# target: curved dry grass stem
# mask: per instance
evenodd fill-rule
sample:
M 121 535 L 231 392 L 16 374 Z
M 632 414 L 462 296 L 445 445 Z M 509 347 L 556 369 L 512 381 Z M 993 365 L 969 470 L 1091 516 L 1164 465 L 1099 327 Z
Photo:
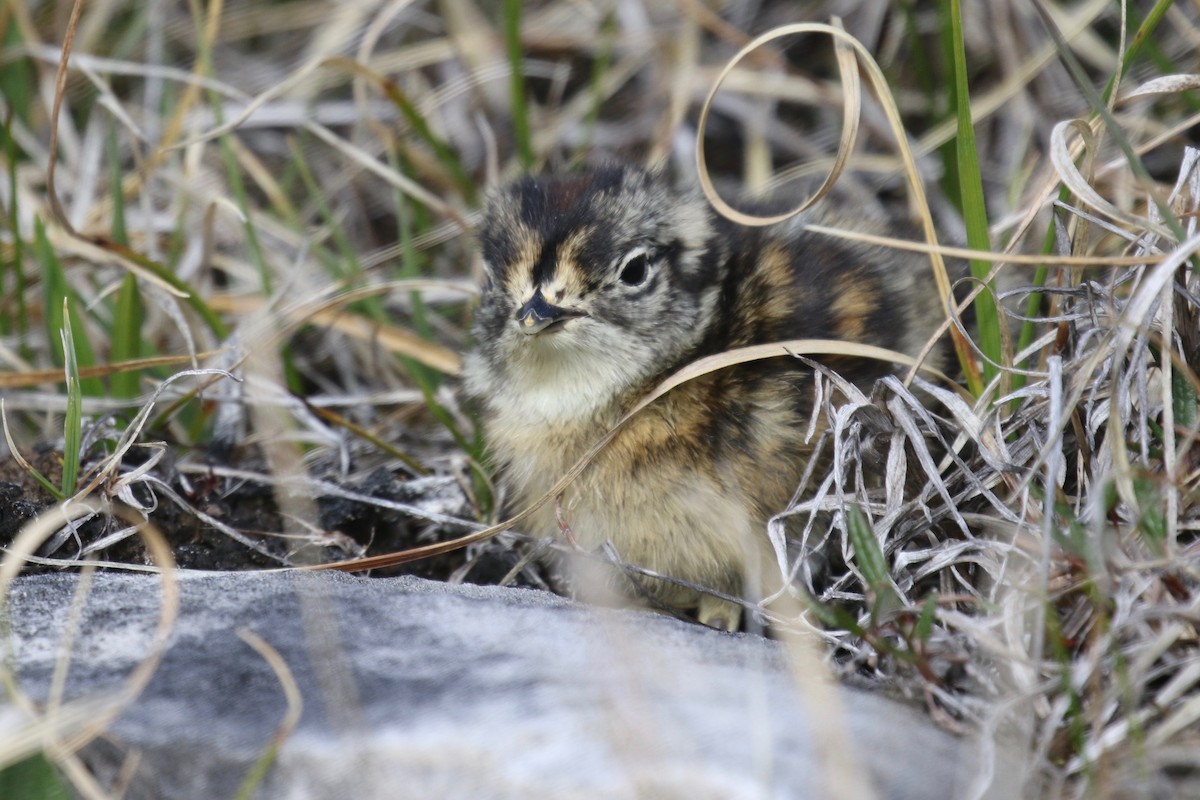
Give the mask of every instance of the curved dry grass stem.
M 290 736 L 298 724 L 304 708 L 303 696 L 292 672 L 278 651 L 256 632 L 246 626 L 236 630 L 237 636 L 245 642 L 268 664 L 278 680 L 286 701 L 286 710 L 270 742 L 253 766 L 239 790 L 237 798 L 251 798 L 269 767 L 274 763 L 279 749 Z
M 1061 180 L 1075 196 L 1109 218 L 1127 225 L 1135 229 L 1149 232 L 1168 239 L 1174 238 L 1172 233 L 1167 227 L 1154 223 L 1150 220 L 1124 211 L 1099 194 L 1088 179 L 1079 170 L 1075 164 L 1073 150 L 1068 145 L 1068 132 L 1074 132 L 1079 138 L 1084 156 L 1090 164 L 1094 161 L 1099 144 L 1098 133 L 1103 130 L 1104 124 L 1099 118 L 1090 125 L 1079 118 L 1056 123 L 1051 134 L 1050 158 Z
M 56 182 L 56 171 L 58 155 L 60 113 L 65 95 L 68 70 L 67 65 L 84 4 L 83 0 L 75 0 L 68 22 L 55 78 L 55 90 L 51 116 L 49 148 L 49 159 L 47 167 L 46 186 L 49 207 L 57 223 L 72 236 L 79 236 L 68 219 L 59 199 Z
M 411 292 L 431 289 L 461 291 L 469 296 L 475 294 L 475 290 L 454 282 L 431 279 L 402 279 L 346 290 L 336 284 L 312 299 L 295 303 L 278 310 L 268 308 L 269 301 L 260 297 L 225 298 L 213 306 L 218 310 L 235 310 L 244 314 L 263 313 L 277 313 L 282 321 L 261 338 L 254 341 L 252 347 L 268 348 L 277 346 L 306 324 L 319 324 L 365 341 L 376 341 L 390 351 L 408 357 L 448 375 L 457 375 L 461 367 L 461 358 L 456 352 L 396 326 L 371 323 L 360 317 L 340 314 L 339 309 L 358 300 L 399 291 Z M 206 371 L 211 375 L 197 390 L 203 391 L 241 367 L 249 356 L 249 344 L 245 344 L 231 363 L 225 365 L 227 369 Z M 232 352 L 228 347 L 220 350 L 197 354 L 196 359 Z M 4 385 L 4 374 L 0 372 L 0 386 Z
M 728 219 L 748 227 L 763 227 L 786 221 L 801 213 L 826 196 L 840 177 L 857 141 L 861 108 L 861 90 L 855 57 L 849 41 L 857 42 L 840 27 L 811 23 L 780 27 L 758 37 L 744 46 L 727 62 L 714 81 L 701 108 L 697 124 L 695 155 L 698 180 L 705 195 L 716 210 Z M 725 80 L 744 58 L 775 39 L 791 34 L 834 32 L 835 52 L 844 92 L 843 119 L 839 144 L 834 161 L 826 178 L 814 193 L 792 210 L 779 214 L 764 216 L 747 214 L 732 207 L 721 198 L 709 175 L 705 155 L 704 136 L 712 103 Z
M 740 348 L 700 359 L 682 368 L 664 380 L 632 408 L 571 467 L 546 493 L 503 522 L 455 539 L 388 554 L 301 567 L 296 569 L 357 571 L 387 567 L 448 553 L 493 537 L 518 525 L 564 491 L 617 435 L 632 418 L 656 400 L 684 383 L 732 366 L 769 358 L 806 355 L 831 355 L 865 358 L 911 366 L 918 364 L 914 359 L 902 353 L 870 345 L 819 339 L 802 339 Z M 934 368 L 920 364 L 920 369 L 937 377 L 948 385 L 957 388 L 956 382 Z
M 861 92 L 857 71 L 850 62 L 851 50 L 865 70 L 884 110 L 902 160 L 912 203 L 920 218 L 924 236 L 930 247 L 928 253 L 943 312 L 948 319 L 956 319 L 949 275 L 938 248 L 938 238 L 925 192 L 898 108 L 887 81 L 874 57 L 857 39 L 838 26 L 818 23 L 798 23 L 778 27 L 759 36 L 740 50 L 720 72 L 702 106 L 697 127 L 695 152 L 698 175 L 703 192 L 720 213 L 741 224 L 759 226 L 772 224 L 792 218 L 818 200 L 835 183 L 852 151 L 856 140 L 861 102 Z M 844 121 L 838 151 L 830 173 L 816 194 L 796 209 L 786 214 L 763 217 L 743 214 L 730 207 L 719 197 L 708 173 L 704 153 L 704 135 L 711 104 L 724 79 L 742 58 L 762 45 L 783 37 L 802 34 L 825 34 L 833 38 L 845 89 Z M 978 382 L 977 368 L 970 349 L 959 327 L 953 326 L 950 333 L 960 362 L 973 386 Z
M 361 65 L 368 64 L 380 39 L 387 28 L 400 13 L 412 4 L 413 0 L 390 0 L 384 8 L 376 14 L 361 38 L 357 51 L 355 62 Z M 391 130 L 377 119 L 369 110 L 365 85 L 368 79 L 368 74 L 355 72 L 352 81 L 351 91 L 362 121 L 375 132 L 376 137 L 381 141 L 387 141 L 392 134 Z
M 80 379 L 107 377 L 124 372 L 149 370 L 156 367 L 177 366 L 203 360 L 225 353 L 226 348 L 198 353 L 193 356 L 163 356 L 142 358 L 79 368 Z M 62 383 L 65 379 L 63 369 L 34 370 L 17 372 L 0 372 L 0 389 L 26 388 L 46 384 Z
M 851 231 L 814 224 L 805 224 L 805 228 L 823 235 L 903 250 L 966 259 L 978 260 L 1032 267 L 1044 266 L 1048 263 L 1064 266 L 1091 267 L 1126 267 L 1160 263 L 1168 257 L 1164 254 L 1149 254 L 1126 256 L 1080 255 L 1059 255 L 1049 256 L 1008 252 L 1000 253 L 939 244 L 931 244 L 857 231 Z
M 340 308 L 363 299 L 401 291 L 418 292 L 424 289 L 452 289 L 473 297 L 477 292 L 458 283 L 428 279 L 404 279 L 345 290 L 336 285 L 312 299 L 295 303 L 279 310 L 280 323 L 266 340 L 266 346 L 273 347 L 284 341 L 305 324 L 321 325 L 364 340 L 375 340 L 391 351 L 408 357 L 448 375 L 457 375 L 461 367 L 461 359 L 457 352 L 397 326 L 380 324 L 357 315 L 342 314 Z M 238 301 L 245 310 L 265 309 L 266 301 L 261 299 L 248 300 L 243 298 Z

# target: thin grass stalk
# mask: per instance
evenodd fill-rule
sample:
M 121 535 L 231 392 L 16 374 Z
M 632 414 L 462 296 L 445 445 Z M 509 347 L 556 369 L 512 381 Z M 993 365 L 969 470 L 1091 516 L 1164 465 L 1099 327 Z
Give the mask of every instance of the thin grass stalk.
M 110 353 L 112 362 L 120 363 L 140 360 L 143 351 L 141 332 L 143 309 L 140 290 L 135 275 L 127 272 L 118 291 L 114 312 Z M 130 399 L 136 397 L 140 389 L 140 375 L 133 370 L 114 372 L 110 381 L 111 394 L 118 398 Z
M 228 137 L 233 134 L 224 133 L 217 137 L 219 151 L 222 159 L 233 200 L 242 217 L 246 243 L 252 261 L 258 269 L 262 293 L 268 296 L 272 293 L 273 279 L 260 244 L 241 170 Z M 196 50 L 198 62 L 203 75 L 210 76 L 214 74 L 211 46 L 216 39 L 225 0 L 214 0 L 206 9 L 202 8 L 197 0 L 190 0 L 189 4 L 193 19 L 196 24 Z M 225 121 L 221 93 L 210 87 L 207 91 L 210 107 L 217 127 L 221 127 Z
M 589 77 L 589 91 L 591 95 L 591 104 L 583 121 L 583 134 L 580 143 L 572 157 L 572 163 L 580 162 L 591 146 L 596 129 L 605 95 L 604 90 L 604 78 L 611 66 L 618 28 L 614 10 L 609 10 L 605 15 L 601 24 L 600 39 L 600 47 Z
M 82 392 L 69 304 L 69 299 L 64 298 L 61 337 L 65 359 L 65 366 L 67 405 L 64 421 L 64 445 L 62 463 L 61 491 L 64 497 L 72 497 L 76 492 L 82 455 Z
M 276 762 L 279 750 L 290 736 L 299 722 L 303 709 L 303 697 L 291 670 L 275 648 L 249 628 L 241 628 L 236 633 L 268 663 L 279 682 L 287 703 L 286 711 L 271 740 L 256 760 L 240 785 L 235 795 L 235 800 L 251 800 L 258 792 L 270 768 Z
M 506 51 L 511 71 L 510 81 L 512 120 L 516 148 L 521 167 L 527 171 L 533 168 L 534 158 L 530 129 L 528 104 L 525 85 L 523 66 L 523 50 L 521 38 L 521 22 L 522 4 L 521 0 L 505 0 L 503 8 L 503 23 Z
M 315 247 L 314 252 L 335 280 L 354 285 L 362 275 L 362 269 L 355 251 L 320 185 L 313 174 L 301 147 L 294 138 L 289 138 L 289 150 L 292 157 L 290 164 L 317 209 L 334 247 L 346 266 L 341 268 L 337 259 L 331 256 L 324 247 Z M 291 223 L 299 230 L 305 223 L 295 216 Z M 378 304 L 371 304 L 374 309 Z
M 53 362 L 60 366 L 65 366 L 67 355 L 63 348 L 61 333 L 69 318 L 75 330 L 83 331 L 82 318 L 76 308 L 81 302 L 69 284 L 61 261 L 48 239 L 44 225 L 40 218 L 35 218 L 35 250 L 39 261 L 44 288 L 44 300 L 46 312 L 46 341 L 51 344 L 51 355 Z M 72 353 L 79 365 L 90 367 L 95 364 L 94 352 L 88 337 L 84 336 L 76 340 Z M 88 379 L 81 382 L 81 389 L 87 396 L 101 396 L 105 393 L 102 383 L 96 379 Z
M 1034 5 L 1053 40 L 1063 63 L 1072 79 L 1093 110 L 1093 114 L 1102 122 L 1104 129 L 1121 151 L 1131 172 L 1145 191 L 1147 199 L 1155 206 L 1163 222 L 1179 243 L 1187 238 L 1187 234 L 1179 220 L 1156 189 L 1156 184 L 1110 109 L 1107 102 L 1092 85 L 1082 65 L 1065 40 L 1045 5 L 1043 0 L 1033 0 Z M 1200 259 L 1194 256 L 1189 260 L 1194 268 L 1200 271 Z
M 12 293 L 16 307 L 15 316 L 0 312 L 0 334 L 19 333 L 23 357 L 29 355 L 28 328 L 28 313 L 25 300 L 25 278 L 23 269 L 24 241 L 20 234 L 19 221 L 19 197 L 16 174 L 17 160 L 17 147 L 12 135 L 13 105 L 7 105 L 5 109 L 4 134 L 5 157 L 8 175 L 9 202 L 5 219 L 12 237 L 11 258 L 7 260 L 0 258 L 0 297 L 5 296 L 5 272 L 12 275 Z
M 1122 55 L 1120 74 L 1125 74 L 1134 60 L 1169 9 L 1174 4 L 1174 0 L 1158 0 L 1139 26 Z M 1033 340 L 1037 325 L 1033 321 L 1024 321 L 1021 326 L 1015 352 L 1020 352 L 1026 349 Z M 1042 304 L 1042 294 L 1034 291 L 1025 300 L 1024 316 L 1029 320 L 1037 316 Z M 1052 216 L 1042 243 L 1041 253 L 1047 257 L 1052 253 L 1056 239 L 1055 232 L 1056 221 Z M 1110 102 L 1117 85 L 1117 75 L 1113 74 L 1107 82 L 1102 94 L 1102 100 L 1105 107 Z M 1032 284 L 1039 288 L 1045 285 L 1049 272 L 1047 266 L 1038 266 Z M 1017 372 L 1012 378 L 1012 386 L 1014 391 L 1025 385 L 1025 376 Z M 1058 201 L 1066 204 L 1070 199 L 1070 190 L 1064 186 L 1059 190 Z
M 474 182 L 449 144 L 435 133 L 413 103 L 393 81 L 386 81 L 381 84 L 386 94 L 413 128 L 418 137 L 424 141 L 433 151 L 438 161 L 449 174 L 459 192 L 468 203 L 474 206 L 477 202 L 477 193 Z
M 141 325 L 143 313 L 140 292 L 135 274 L 127 272 L 118 291 L 112 322 L 110 356 L 110 361 L 116 362 L 136 360 L 142 356 Z M 124 195 L 122 189 L 123 173 L 121 169 L 116 131 L 114 127 L 109 133 L 107 146 L 110 171 L 110 182 L 113 211 L 112 235 L 114 242 L 128 247 L 129 242 L 126 229 Z M 127 399 L 135 397 L 139 391 L 140 377 L 135 371 L 114 373 L 110 381 L 110 390 L 113 396 Z
M 978 250 L 991 250 L 986 203 L 983 192 L 981 172 L 971 113 L 960 0 L 950 0 L 950 20 L 955 86 L 954 93 L 957 122 L 956 155 L 961 206 L 969 247 Z M 979 294 L 975 301 L 976 321 L 983 358 L 984 384 L 990 383 L 1000 372 L 1000 365 L 1006 364 L 1008 360 L 1002 352 L 1001 322 L 993 291 L 989 290 Z M 969 260 L 971 273 L 977 280 L 986 281 L 990 268 L 985 261 Z
M 12 437 L 5 406 L 4 397 L 0 394 L 0 426 L 3 430 L 5 443 L 7 444 L 10 456 L 18 466 L 49 494 L 59 500 L 64 499 L 58 487 L 40 472 L 22 455 Z

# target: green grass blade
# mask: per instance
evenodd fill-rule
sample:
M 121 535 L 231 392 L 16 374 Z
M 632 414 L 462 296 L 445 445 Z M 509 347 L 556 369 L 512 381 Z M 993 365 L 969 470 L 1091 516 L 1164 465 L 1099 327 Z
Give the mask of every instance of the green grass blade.
M 64 323 L 62 310 L 69 290 L 60 262 L 46 237 L 44 225 L 40 217 L 35 219 L 34 232 L 34 250 L 39 262 L 43 289 L 43 298 L 45 311 L 46 339 L 49 345 L 51 359 L 55 366 L 63 366 L 65 362 L 60 338 Z
M 385 93 L 413 128 L 414 132 L 433 150 L 436 158 L 447 171 L 462 195 L 472 206 L 477 203 L 477 191 L 474 182 L 463 166 L 458 156 L 447 142 L 436 135 L 412 102 L 394 82 L 388 80 L 383 86 Z
M 0 94 L 4 99 L 9 112 L 15 114 L 22 123 L 28 126 L 34 118 L 34 110 L 37 100 L 38 75 L 31 59 L 27 57 L 13 57 L 22 50 L 27 43 L 21 38 L 20 26 L 12 23 L 11 18 L 8 24 L 3 26 L 4 41 L 0 47 L 0 52 L 6 53 L 3 67 L 0 71 Z
M 271 296 L 273 283 L 272 276 L 266 261 L 253 219 L 253 214 L 242 173 L 231 143 L 232 134 L 226 133 L 216 138 L 234 204 L 242 215 L 246 244 L 252 263 L 257 267 L 263 296 Z M 212 60 L 211 43 L 205 39 L 205 13 L 208 8 L 195 1 L 189 4 L 196 27 L 196 51 L 202 74 L 208 78 L 214 75 Z M 223 102 L 220 93 L 215 89 L 209 88 L 207 94 L 215 126 L 219 128 L 225 123 Z
M 1172 371 L 1172 407 L 1175 424 L 1188 431 L 1196 426 L 1198 411 L 1198 400 L 1196 392 L 1184 371 L 1177 368 Z M 1185 443 L 1180 442 L 1180 447 Z
M 505 0 L 503 8 L 506 50 L 511 72 L 511 103 L 514 134 L 519 160 L 525 170 L 531 169 L 534 163 L 534 156 L 532 148 L 523 65 L 523 52 L 520 32 L 522 4 L 521 0 Z
M 40 218 L 35 218 L 35 252 L 39 262 L 44 288 L 47 341 L 50 345 L 52 362 L 58 366 L 66 366 L 66 356 L 62 343 L 62 332 L 69 320 L 75 330 L 85 330 L 76 308 L 80 303 L 68 283 L 61 262 L 47 238 L 44 224 Z M 84 366 L 91 366 L 96 363 L 88 336 L 83 336 L 76 340 L 71 356 Z M 89 379 L 81 382 L 81 390 L 89 396 L 102 396 L 105 388 L 99 379 Z
M 114 241 L 124 246 L 130 246 L 126 227 L 123 184 L 124 175 L 121 166 L 119 147 L 115 128 L 110 128 L 106 149 L 109 162 L 110 180 L 110 195 L 113 206 L 112 235 Z
M 140 358 L 145 352 L 142 347 L 141 328 L 144 312 L 137 280 L 132 273 L 127 273 L 118 292 L 113 321 L 111 349 L 111 361 L 125 361 Z M 140 389 L 140 379 L 138 371 L 117 372 L 111 377 L 110 386 L 112 394 L 119 398 L 131 398 L 136 396 Z
M 1162 20 L 1167 12 L 1174 4 L 1176 0 L 1158 0 L 1139 25 L 1137 30 L 1128 42 L 1126 50 L 1122 57 L 1122 74 L 1126 73 L 1133 61 L 1146 45 L 1154 46 L 1148 39 Z M 1111 94 L 1115 87 L 1115 75 L 1108 82 L 1103 93 L 1103 97 L 1106 102 L 1110 99 Z M 1170 64 L 1164 72 L 1181 71 L 1180 65 Z M 1129 10 L 1130 16 L 1137 13 L 1137 9 L 1131 6 Z
M 257 266 L 262 293 L 268 297 L 273 291 L 273 280 L 260 243 L 242 173 L 231 145 L 230 133 L 218 137 L 218 146 L 226 171 L 235 204 L 244 218 L 243 228 L 246 238 L 246 245 L 253 263 Z M 219 95 L 214 90 L 209 92 L 215 121 L 218 126 L 225 124 Z
M 251 800 L 256 796 L 269 770 L 276 763 L 281 743 L 272 741 L 264 750 L 251 766 L 234 796 L 234 800 Z
M 0 334 L 6 335 L 18 333 L 22 342 L 22 355 L 29 356 L 26 333 L 28 320 L 25 298 L 24 274 L 22 268 L 24 243 L 20 235 L 18 202 L 20 196 L 17 190 L 17 155 L 16 142 L 11 138 L 12 118 L 11 105 L 7 110 L 3 129 L 5 164 L 7 170 L 9 204 L 4 219 L 11 236 L 10 259 L 3 259 L 4 248 L 0 248 L 0 298 L 6 298 L 9 284 L 5 274 L 12 274 L 12 291 L 16 306 L 15 314 L 9 312 L 7 308 L 0 308 Z
M 1016 354 L 1024 351 L 1032 342 L 1037 332 L 1038 323 L 1032 320 L 1038 316 L 1042 306 L 1043 295 L 1039 292 L 1032 292 L 1026 297 L 1023 315 L 1026 319 L 1021 325 L 1015 349 Z M 1049 269 L 1044 264 L 1036 268 L 1031 286 L 1043 288 L 1049 276 Z M 1055 228 L 1056 222 L 1052 219 L 1046 235 L 1042 253 L 1048 255 L 1052 250 L 1055 237 Z M 1012 377 L 1012 390 L 1020 389 L 1026 382 L 1026 376 L 1015 372 Z M 1026 360 L 1017 365 L 1022 368 L 1027 368 Z
M 82 434 L 82 392 L 79 374 L 79 365 L 76 356 L 76 344 L 73 332 L 68 298 L 63 299 L 63 325 L 61 333 L 64 354 L 67 397 L 67 404 L 64 422 L 64 443 L 61 488 L 64 496 L 71 497 L 76 491 L 81 460 Z
M 22 456 L 11 436 L 3 395 L 0 395 L 0 428 L 2 428 L 5 442 L 8 446 L 10 455 L 20 469 L 28 475 L 52 496 L 58 500 L 65 499 L 57 486 L 56 486 L 43 475 L 26 459 Z
M 132 360 L 140 358 L 144 351 L 141 345 L 141 325 L 143 317 L 143 308 L 137 280 L 132 273 L 127 273 L 118 292 L 114 310 L 111 334 L 110 361 Z M 110 187 L 113 209 L 112 238 L 117 243 L 128 248 L 129 242 L 125 219 L 124 193 L 122 187 L 124 175 L 121 165 L 116 129 L 110 129 L 107 145 L 110 174 Z M 110 391 L 116 398 L 131 398 L 137 395 L 139 390 L 139 375 L 136 371 L 114 373 L 110 381 Z
M 602 106 L 605 99 L 603 92 L 603 79 L 610 69 L 617 36 L 618 28 L 615 12 L 610 10 L 604 17 L 601 27 L 601 37 L 599 49 L 592 67 L 589 79 L 589 90 L 591 94 L 591 104 L 583 123 L 583 134 L 579 146 L 575 149 L 571 160 L 572 164 L 581 162 L 591 148 Z
M 1069 737 L 1069 743 L 1074 753 L 1084 758 L 1084 770 L 1090 772 L 1093 767 L 1087 756 L 1087 734 L 1084 701 L 1073 679 L 1075 673 L 1070 646 L 1062 629 L 1060 619 L 1052 602 L 1047 600 L 1044 615 L 1046 622 L 1046 636 L 1051 654 L 1058 664 L 1061 692 L 1068 702 L 1063 732 Z
M 416 248 L 415 238 L 422 229 L 428 226 L 428 220 L 418 217 L 420 207 L 416 206 L 402 193 L 395 194 L 396 210 L 396 218 L 401 247 L 401 255 L 399 277 L 403 279 L 424 277 L 428 266 L 426 259 Z M 409 296 L 413 327 L 419 335 L 426 339 L 432 338 L 433 334 L 432 328 L 428 321 L 428 312 L 422 295 L 418 292 L 411 292 Z M 417 364 L 432 390 L 436 389 L 441 379 L 440 373 Z
M 301 145 L 294 137 L 288 140 L 292 158 L 290 166 L 321 215 L 322 224 L 327 228 L 337 256 L 332 255 L 326 247 L 314 247 L 314 252 L 332 278 L 349 286 L 357 285 L 363 273 L 357 253 L 337 215 L 331 206 L 319 182 L 311 171 Z M 354 305 L 360 310 L 369 310 L 376 321 L 385 321 L 381 299 L 373 296 L 370 301 Z M 298 230 L 303 227 L 304 222 L 298 217 L 292 221 Z
M 1151 550 L 1160 556 L 1164 554 L 1168 535 L 1168 526 L 1165 511 L 1165 502 L 1158 484 L 1150 477 L 1137 477 L 1133 480 L 1134 494 L 1139 510 L 1138 528 Z
M 940 183 L 945 196 L 952 202 L 959 202 L 962 195 L 958 174 L 957 138 L 949 138 L 937 149 L 942 168 Z M 939 40 L 942 58 L 938 64 L 940 68 L 939 77 L 952 69 L 949 65 L 954 61 L 953 27 L 951 23 L 951 14 L 948 7 L 949 0 L 941 0 L 939 7 Z M 933 80 L 930 89 L 930 108 L 940 110 L 944 108 L 946 113 L 952 113 L 957 106 L 955 97 L 956 87 L 952 81 L 944 86 L 942 80 Z M 916 41 L 914 50 L 923 52 L 922 34 L 918 32 L 914 34 Z M 929 124 L 943 121 L 940 117 Z
M 928 596 L 913 631 L 913 638 L 918 641 L 923 642 L 927 641 L 932 632 L 938 605 L 938 596 L 935 591 Z
M 953 63 L 955 82 L 954 97 L 958 128 L 956 140 L 958 181 L 960 190 L 961 209 L 966 227 L 968 246 L 975 250 L 991 251 L 991 246 L 986 205 L 971 113 L 966 60 L 963 36 L 960 0 L 949 0 Z M 985 358 L 982 366 L 985 383 L 989 383 L 1000 373 L 996 364 L 1004 363 L 1000 326 L 1002 322 L 992 291 L 983 291 L 974 302 L 980 348 Z M 970 260 L 970 271 L 977 280 L 985 279 L 991 268 L 989 262 Z
M 175 275 L 168 267 L 132 249 L 114 242 L 102 243 L 107 249 L 136 264 L 168 285 L 185 295 L 186 301 L 201 318 L 217 338 L 222 340 L 228 337 L 229 328 L 213 310 L 207 305 L 199 294 Z

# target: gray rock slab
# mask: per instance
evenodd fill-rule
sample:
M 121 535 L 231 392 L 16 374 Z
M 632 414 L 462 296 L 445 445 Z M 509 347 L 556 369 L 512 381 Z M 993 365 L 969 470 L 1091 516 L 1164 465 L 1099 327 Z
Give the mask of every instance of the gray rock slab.
M 370 579 L 331 573 L 182 574 L 182 610 L 164 659 L 145 691 L 83 755 L 100 777 L 115 776 L 129 751 L 141 754 L 129 798 L 231 798 L 285 715 L 285 697 L 271 668 L 235 632 L 245 626 L 277 649 L 297 680 L 304 702 L 302 715 L 255 796 L 272 798 L 827 798 L 835 791 L 827 757 L 840 729 L 851 746 L 833 751 L 843 766 L 888 800 L 967 798 L 977 774 L 995 773 L 976 742 L 938 730 L 920 711 L 866 692 L 831 688 L 817 708 L 779 644 L 752 635 L 724 634 L 646 612 L 598 609 L 532 590 L 447 585 L 412 578 Z M 146 652 L 158 614 L 161 583 L 152 575 L 96 574 L 72 649 L 66 695 L 78 697 L 117 686 Z M 10 596 L 11 645 L 23 691 L 45 698 L 78 579 L 74 574 L 21 577 Z M 987 797 L 1016 796 L 1019 784 L 1010 773 Z

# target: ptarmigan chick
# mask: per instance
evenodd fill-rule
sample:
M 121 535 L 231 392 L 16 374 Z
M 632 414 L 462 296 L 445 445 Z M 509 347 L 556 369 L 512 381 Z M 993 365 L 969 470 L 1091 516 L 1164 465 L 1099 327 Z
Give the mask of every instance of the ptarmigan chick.
M 811 214 L 767 228 L 745 228 L 719 217 L 700 193 L 676 191 L 660 174 L 619 165 L 565 176 L 521 179 L 492 194 L 480 232 L 485 274 L 474 330 L 476 345 L 465 361 L 466 387 L 479 403 L 490 453 L 501 479 L 520 506 L 539 497 L 641 398 L 670 373 L 699 358 L 737 347 L 800 338 L 838 339 L 878 345 L 915 355 L 944 316 L 924 257 L 840 241 L 803 230 Z M 737 597 L 772 590 L 779 579 L 748 586 L 745 575 L 779 576 L 768 543 L 766 521 L 788 505 L 811 449 L 805 442 L 813 401 L 812 372 L 795 358 L 777 357 L 719 371 L 670 391 L 632 419 L 563 495 L 557 508 L 579 544 L 592 549 L 610 541 L 624 561 Z M 694 610 L 702 623 L 733 629 L 740 618 L 739 606 L 661 581 L 641 581 L 657 600 L 673 608 Z M 837 357 L 826 362 L 854 383 L 866 387 L 893 368 L 882 362 Z M 560 529 L 550 502 L 526 526 L 530 533 L 549 534 Z M 846 216 L 822 222 L 879 231 L 879 222 Z

